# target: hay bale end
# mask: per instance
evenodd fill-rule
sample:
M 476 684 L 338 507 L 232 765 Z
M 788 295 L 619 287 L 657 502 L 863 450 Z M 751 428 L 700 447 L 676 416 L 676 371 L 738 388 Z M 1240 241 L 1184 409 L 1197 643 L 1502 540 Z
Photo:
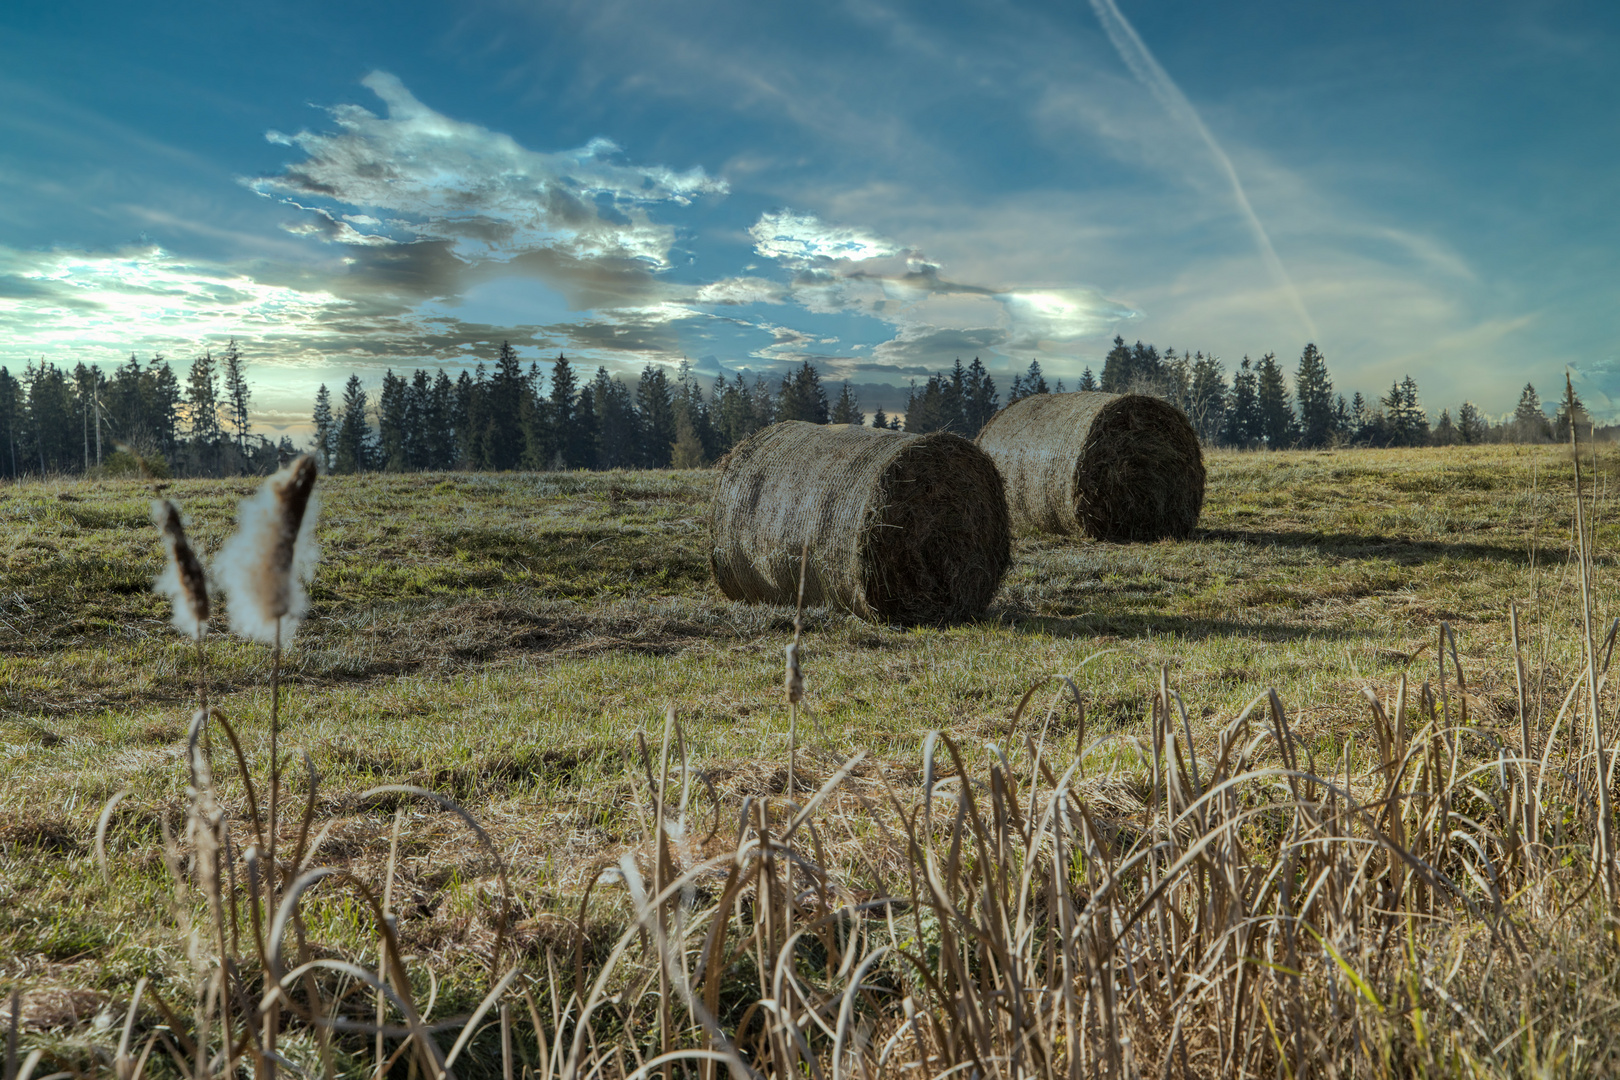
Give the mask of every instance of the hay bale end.
M 1082 532 L 1096 539 L 1124 542 L 1188 537 L 1196 525 L 1204 498 L 1205 470 L 1196 433 L 1184 415 L 1172 405 L 1147 395 L 1084 392 L 1032 395 L 1006 407 L 988 422 L 976 440 L 1002 472 L 1014 528 L 1066 533 Z
M 1001 476 L 988 456 L 968 440 L 949 434 L 918 435 L 847 425 L 819 425 L 790 420 L 765 429 L 740 443 L 719 463 L 711 510 L 711 568 L 719 588 L 729 599 L 792 605 L 797 602 L 802 554 L 808 545 L 805 604 L 833 606 L 869 619 L 904 624 L 941 624 L 979 617 L 990 603 L 1010 561 L 1010 526 Z

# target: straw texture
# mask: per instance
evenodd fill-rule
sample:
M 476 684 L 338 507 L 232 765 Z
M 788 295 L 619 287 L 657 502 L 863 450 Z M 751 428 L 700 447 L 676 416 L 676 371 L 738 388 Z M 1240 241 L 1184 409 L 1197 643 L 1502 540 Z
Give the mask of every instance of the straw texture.
M 1188 536 L 1196 525 L 1204 497 L 1205 471 L 1196 433 L 1181 412 L 1164 401 L 1144 395 L 1075 393 L 1032 395 L 1009 406 L 996 415 L 979 434 L 978 444 L 995 462 L 1004 479 L 1015 529 L 1084 534 L 1107 541 L 1144 541 Z
M 733 600 L 793 604 L 797 599 L 801 554 L 808 544 L 805 603 L 841 608 L 865 618 L 907 624 L 936 624 L 974 618 L 986 610 L 1010 561 L 1010 529 L 1002 480 L 989 458 L 969 441 L 948 433 L 918 435 L 847 425 L 820 425 L 791 421 L 764 429 L 737 446 L 719 465 L 711 512 L 711 568 L 722 592 Z

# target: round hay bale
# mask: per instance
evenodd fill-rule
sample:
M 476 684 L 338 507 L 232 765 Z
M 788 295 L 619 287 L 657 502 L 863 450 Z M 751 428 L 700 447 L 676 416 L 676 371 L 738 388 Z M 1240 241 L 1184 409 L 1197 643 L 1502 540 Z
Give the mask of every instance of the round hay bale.
M 1082 532 L 1097 539 L 1124 542 L 1188 536 L 1196 525 L 1204 497 L 1205 471 L 1197 435 L 1183 414 L 1170 404 L 1146 395 L 1085 392 L 1032 395 L 1003 409 L 987 423 L 976 440 L 1002 472 L 1015 528 L 1067 533 Z
M 1010 561 L 1010 527 L 1002 480 L 990 458 L 970 441 L 948 433 L 917 435 L 849 425 L 820 425 L 791 420 L 768 427 L 740 443 L 719 463 L 711 510 L 711 566 L 716 582 L 729 599 L 790 605 L 797 603 L 802 553 L 808 543 L 805 604 L 834 606 L 869 619 L 908 624 L 937 624 L 974 618 L 985 612 Z

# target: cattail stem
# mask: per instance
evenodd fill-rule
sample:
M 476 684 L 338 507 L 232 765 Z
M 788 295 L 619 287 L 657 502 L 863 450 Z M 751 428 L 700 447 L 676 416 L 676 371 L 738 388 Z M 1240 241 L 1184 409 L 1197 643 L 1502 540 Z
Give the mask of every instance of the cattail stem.
M 281 663 L 281 617 L 275 618 L 271 673 L 270 760 L 270 789 L 268 815 L 266 895 L 266 913 L 271 916 L 276 909 L 279 889 L 279 869 L 277 861 L 277 843 L 280 784 L 280 771 L 278 753 L 279 719 L 279 671 Z M 264 1018 L 264 1045 L 267 1051 L 265 1062 L 267 1079 L 274 1080 L 275 1066 L 273 1055 L 278 1032 L 280 1007 L 279 1002 L 276 1007 L 267 1011 Z
M 1577 536 L 1586 659 L 1586 678 L 1592 741 L 1597 764 L 1596 779 L 1599 805 L 1597 827 L 1599 871 L 1606 902 L 1612 910 L 1617 900 L 1607 754 L 1604 741 L 1596 682 L 1596 644 L 1593 636 L 1591 582 L 1593 566 L 1583 507 L 1576 428 L 1572 418 L 1570 428 L 1572 455 L 1574 469 L 1575 523 Z M 1572 399 L 1574 393 L 1570 388 L 1567 392 Z

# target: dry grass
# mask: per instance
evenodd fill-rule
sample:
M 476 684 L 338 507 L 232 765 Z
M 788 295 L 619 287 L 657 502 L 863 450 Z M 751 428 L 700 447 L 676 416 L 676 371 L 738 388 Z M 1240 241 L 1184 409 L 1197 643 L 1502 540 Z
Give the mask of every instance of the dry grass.
M 281 738 L 309 752 L 318 780 L 289 765 L 280 876 L 247 874 L 246 848 L 260 845 L 245 786 L 267 777 L 264 650 L 213 642 L 216 701 L 245 744 L 241 769 L 214 728 L 215 781 L 187 785 L 198 756 L 183 724 L 192 665 L 159 600 L 114 591 L 122 526 L 98 526 L 138 493 L 112 486 L 12 491 L 0 511 L 33 544 L 4 555 L 5 619 L 32 620 L 5 661 L 6 755 L 0 777 L 0 966 L 21 997 L 21 1058 L 37 1048 L 42 1071 L 198 1072 L 196 1045 L 211 1045 L 218 1074 L 224 1018 L 240 1065 L 269 1072 L 264 1014 L 275 1014 L 275 1051 L 302 1070 L 360 1076 L 376 1069 L 376 989 L 355 971 L 385 972 L 383 1058 L 428 1073 L 503 974 L 518 971 L 478 1023 L 453 1072 L 628 1075 L 665 1052 L 686 1056 L 666 1069 L 830 1075 L 1460 1075 L 1593 1075 L 1615 1071 L 1616 942 L 1596 810 L 1616 716 L 1612 690 L 1587 673 L 1582 577 L 1568 560 L 1568 457 L 1499 449 L 1461 454 L 1214 455 L 1206 530 L 1192 542 L 1135 547 L 1026 541 L 991 622 L 902 633 L 815 610 L 805 615 L 806 708 L 791 802 L 781 659 L 793 612 L 727 605 L 677 576 L 585 593 L 597 555 L 576 534 L 624 537 L 607 559 L 677 567 L 701 483 L 673 476 L 506 478 L 445 505 L 463 479 L 378 478 L 329 489 L 313 609 L 292 652 Z M 278 962 L 270 939 L 274 893 L 293 895 L 306 806 L 311 866 L 342 868 L 301 895 Z M 1602 676 L 1614 536 L 1600 496 L 1590 606 Z M 38 595 L 29 566 L 90 565 L 98 542 L 110 554 L 57 595 Z M 228 523 L 202 485 L 180 495 L 211 551 Z M 500 583 L 435 592 L 407 587 L 456 566 Z M 155 534 L 127 527 L 135 570 L 157 570 Z M 106 817 L 104 878 L 95 828 L 108 798 L 132 788 Z M 376 514 L 413 490 L 419 518 Z M 448 534 L 511 538 L 505 543 L 445 547 Z M 1509 631 L 1508 600 L 1520 601 L 1521 649 Z M 477 834 L 440 800 L 471 810 Z

